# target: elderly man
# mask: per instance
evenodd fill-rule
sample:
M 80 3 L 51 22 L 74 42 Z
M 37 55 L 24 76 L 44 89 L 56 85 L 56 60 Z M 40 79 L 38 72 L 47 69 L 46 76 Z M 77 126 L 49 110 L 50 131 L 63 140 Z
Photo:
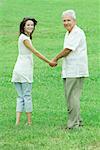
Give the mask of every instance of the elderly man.
M 53 57 L 52 62 L 56 62 L 56 64 L 58 60 L 63 57 L 62 72 L 62 76 L 64 84 L 65 94 L 66 102 L 67 100 L 68 116 L 67 129 L 71 129 L 82 126 L 82 120 L 80 116 L 80 98 L 83 85 L 84 78 L 89 76 L 88 69 L 87 49 L 86 38 L 84 33 L 82 29 L 79 28 L 76 24 L 76 16 L 74 11 L 72 10 L 67 10 L 62 13 L 62 18 L 63 24 L 65 28 L 67 31 L 65 35 L 64 42 L 64 47 L 62 51 L 54 58 Z

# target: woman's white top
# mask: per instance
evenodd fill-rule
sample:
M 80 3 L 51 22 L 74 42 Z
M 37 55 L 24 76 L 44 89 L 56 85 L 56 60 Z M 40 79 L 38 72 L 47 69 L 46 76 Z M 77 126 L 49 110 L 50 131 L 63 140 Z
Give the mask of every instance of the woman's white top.
M 12 82 L 18 82 L 22 83 L 25 82 L 32 83 L 33 81 L 33 61 L 32 52 L 25 46 L 23 42 L 24 40 L 28 40 L 30 43 L 31 44 L 32 44 L 31 41 L 30 37 L 26 36 L 25 34 L 21 34 L 19 37 L 18 44 L 18 48 L 19 52 L 18 57 L 16 63 L 14 67 L 12 78 Z

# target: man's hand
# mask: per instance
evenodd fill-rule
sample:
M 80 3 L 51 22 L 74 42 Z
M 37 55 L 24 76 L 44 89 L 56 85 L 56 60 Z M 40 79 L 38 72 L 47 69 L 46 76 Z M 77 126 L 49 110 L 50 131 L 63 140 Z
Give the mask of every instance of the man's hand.
M 56 59 L 53 58 L 50 62 L 49 64 L 52 68 L 53 67 L 57 66 L 57 62 Z

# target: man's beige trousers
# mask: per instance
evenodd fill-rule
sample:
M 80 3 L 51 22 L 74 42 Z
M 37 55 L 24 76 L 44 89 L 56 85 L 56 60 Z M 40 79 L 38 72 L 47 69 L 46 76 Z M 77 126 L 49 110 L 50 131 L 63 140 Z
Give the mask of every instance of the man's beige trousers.
M 80 114 L 80 98 L 82 90 L 84 78 L 82 77 L 80 78 L 67 78 L 63 79 L 64 83 L 65 96 L 67 104 L 68 116 L 68 120 L 67 127 L 70 128 L 74 128 L 75 126 L 79 126 L 82 120 L 81 121 Z

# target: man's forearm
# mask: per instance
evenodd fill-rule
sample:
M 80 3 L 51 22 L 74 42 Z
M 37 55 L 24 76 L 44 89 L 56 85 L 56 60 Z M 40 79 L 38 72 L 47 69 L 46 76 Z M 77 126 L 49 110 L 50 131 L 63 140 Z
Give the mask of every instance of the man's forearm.
M 61 58 L 64 57 L 66 57 L 71 51 L 72 50 L 66 48 L 60 52 L 54 59 L 57 61 Z

